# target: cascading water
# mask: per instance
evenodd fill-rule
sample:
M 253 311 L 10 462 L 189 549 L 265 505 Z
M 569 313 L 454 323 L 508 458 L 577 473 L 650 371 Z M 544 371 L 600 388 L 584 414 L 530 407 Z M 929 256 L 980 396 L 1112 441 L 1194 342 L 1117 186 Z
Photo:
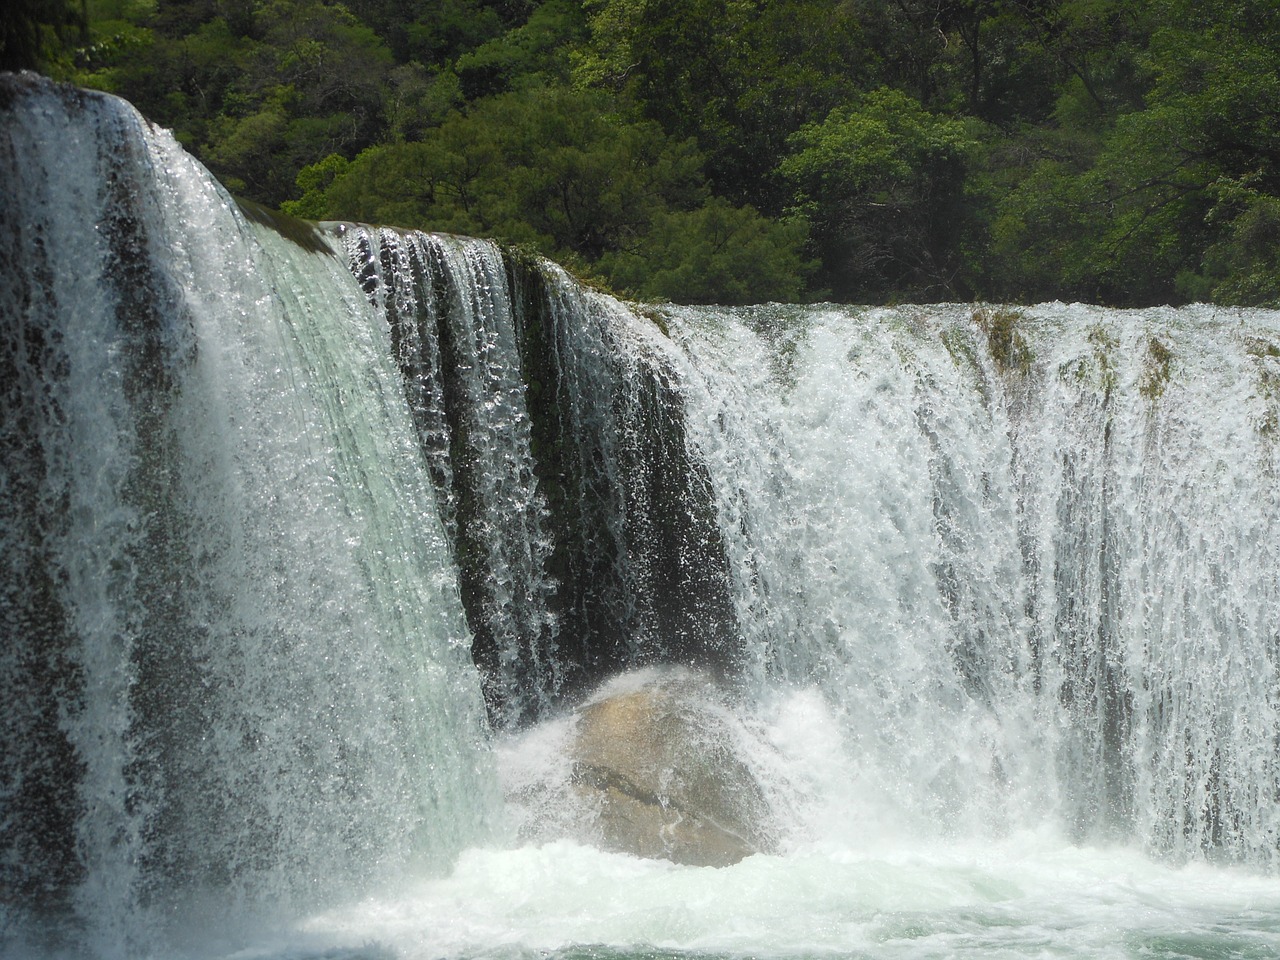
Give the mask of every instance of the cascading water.
M 473 653 L 486 678 L 490 709 L 500 726 L 513 727 L 543 715 L 620 668 L 653 662 L 682 662 L 723 669 L 736 653 L 737 635 L 719 531 L 714 523 L 709 482 L 683 443 L 682 403 L 655 329 L 610 298 L 583 290 L 553 265 L 504 256 L 492 243 L 348 225 L 339 228 L 353 269 L 392 332 L 408 398 L 451 527 L 463 596 L 476 637 Z
M 462 588 L 479 635 L 474 648 L 476 661 L 483 669 L 495 707 L 517 715 L 551 696 L 561 685 L 556 658 L 557 622 L 551 610 L 554 586 L 546 568 L 551 547 L 546 500 L 535 484 L 531 425 L 518 364 L 512 311 L 502 256 L 493 244 L 357 227 L 343 227 L 352 265 L 375 305 L 387 319 L 422 445 L 433 465 L 436 485 L 455 543 Z
M 70 941 L 84 941 L 106 956 L 145 956 L 172 920 L 179 935 L 203 911 L 247 915 L 307 908 L 449 860 L 482 832 L 494 781 L 479 759 L 485 735 L 478 678 L 467 657 L 467 631 L 444 538 L 389 350 L 388 331 L 372 322 L 363 295 L 338 255 L 317 236 L 310 251 L 247 222 L 201 168 L 121 102 L 17 78 L 6 84 L 0 255 L 3 272 L 3 643 L 0 697 L 5 705 L 2 787 L 4 936 Z
M 1280 515 L 1280 314 L 1266 311 L 931 307 L 630 308 L 577 285 L 556 267 L 476 241 L 353 225 L 306 225 L 242 211 L 189 157 L 120 102 L 25 77 L 0 83 L 1 579 L 0 949 L 6 956 L 467 957 L 477 956 L 1270 957 L 1280 952 Z M 693 714 L 713 720 L 771 808 L 768 851 L 717 870 L 605 852 L 572 755 L 579 700 L 616 672 L 645 667 L 605 689 L 642 687 L 678 663 L 721 691 Z
M 1280 654 L 1280 525 L 1274 481 L 1280 457 L 1275 430 L 1280 349 L 1276 314 L 1196 309 L 1123 312 L 1053 305 L 1020 312 L 1012 343 L 997 342 L 1014 313 L 957 307 L 850 310 L 675 311 L 673 326 L 701 378 L 693 439 L 713 468 L 737 577 L 744 629 L 763 676 L 822 688 L 843 713 L 859 780 L 879 784 L 904 809 L 966 834 L 1050 818 L 1085 840 L 1124 838 L 1166 855 L 1225 857 L 1273 866 L 1280 851 L 1277 658 Z

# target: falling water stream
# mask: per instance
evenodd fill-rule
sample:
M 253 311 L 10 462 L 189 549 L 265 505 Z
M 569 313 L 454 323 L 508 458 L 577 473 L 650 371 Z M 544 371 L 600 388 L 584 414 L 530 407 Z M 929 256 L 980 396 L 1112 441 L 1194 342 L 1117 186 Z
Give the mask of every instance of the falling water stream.
M 120 101 L 22 76 L 0 81 L 0 630 L 0 954 L 10 957 L 436 960 L 440 958 L 1269 958 L 1280 949 L 1280 312 L 1203 307 L 1118 311 L 1082 305 L 631 307 L 579 285 L 557 267 L 480 241 L 348 224 L 304 224 L 240 206 L 171 139 Z M 713 705 L 769 805 L 770 848 L 727 867 L 696 867 L 606 850 L 570 759 L 579 703 L 602 684 L 637 685 L 690 669 L 723 692 Z

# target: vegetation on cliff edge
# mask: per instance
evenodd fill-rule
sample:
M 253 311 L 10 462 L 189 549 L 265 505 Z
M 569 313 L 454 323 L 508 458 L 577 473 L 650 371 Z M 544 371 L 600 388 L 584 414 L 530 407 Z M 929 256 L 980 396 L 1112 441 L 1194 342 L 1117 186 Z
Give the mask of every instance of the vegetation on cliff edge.
M 850 301 L 1079 299 L 1118 305 L 1195 301 L 1280 304 L 1280 7 L 1264 0 L 640 0 L 44 0 L 16 0 L 1 17 L 0 66 L 25 67 L 122 95 L 175 134 L 237 194 L 304 217 L 378 220 L 524 243 L 640 298 L 720 302 L 833 298 Z

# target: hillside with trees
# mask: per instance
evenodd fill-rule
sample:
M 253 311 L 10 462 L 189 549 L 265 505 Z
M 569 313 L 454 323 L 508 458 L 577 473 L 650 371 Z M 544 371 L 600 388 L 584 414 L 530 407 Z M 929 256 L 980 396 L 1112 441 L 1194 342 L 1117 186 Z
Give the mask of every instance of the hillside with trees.
M 179 137 L 237 196 L 307 218 L 360 220 L 497 238 L 537 250 L 626 295 L 689 302 L 834 299 L 851 302 L 1064 299 L 1124 306 L 1199 301 L 1280 306 L 1280 5 L 1266 0 L 516 0 L 91 0 L 15 0 L 5 17 L 0 66 L 36 66 L 55 77 L 120 94 Z

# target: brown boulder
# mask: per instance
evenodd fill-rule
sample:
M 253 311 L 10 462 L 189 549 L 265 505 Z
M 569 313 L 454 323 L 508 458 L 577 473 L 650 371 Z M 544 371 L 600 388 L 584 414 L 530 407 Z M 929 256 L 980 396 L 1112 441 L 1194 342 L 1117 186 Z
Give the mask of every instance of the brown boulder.
M 707 866 L 727 866 L 753 853 L 771 850 L 769 805 L 757 779 L 744 759 L 744 748 L 752 740 L 727 708 L 713 682 L 689 671 L 647 671 L 642 682 L 617 683 L 579 710 L 572 748 L 574 789 L 595 810 L 599 839 L 606 848 L 643 857 L 668 859 L 678 863 Z

